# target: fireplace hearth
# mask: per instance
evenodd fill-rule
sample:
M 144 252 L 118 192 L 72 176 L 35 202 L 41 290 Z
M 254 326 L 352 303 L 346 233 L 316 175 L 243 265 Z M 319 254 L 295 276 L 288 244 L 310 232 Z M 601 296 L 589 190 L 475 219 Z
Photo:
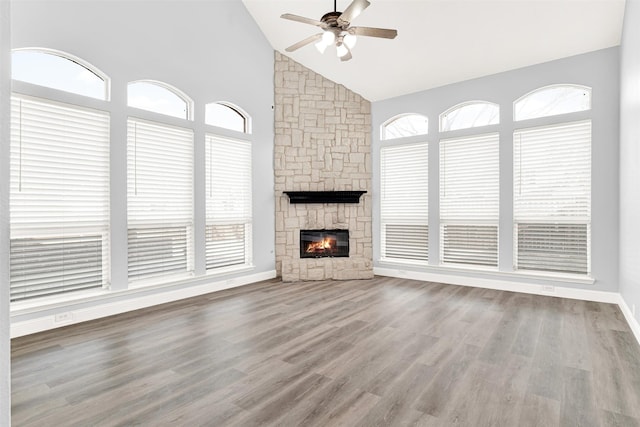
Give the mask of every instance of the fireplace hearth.
M 300 258 L 340 257 L 349 257 L 349 230 L 335 229 L 337 230 L 300 230 Z

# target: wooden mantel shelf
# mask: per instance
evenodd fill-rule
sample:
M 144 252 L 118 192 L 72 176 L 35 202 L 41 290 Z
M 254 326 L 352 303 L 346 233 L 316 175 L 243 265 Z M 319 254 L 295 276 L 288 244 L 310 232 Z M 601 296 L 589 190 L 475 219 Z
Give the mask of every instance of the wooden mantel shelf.
M 290 203 L 296 204 L 307 203 L 305 204 L 320 203 L 359 203 L 361 195 L 368 192 L 359 190 L 357 191 L 284 191 L 283 193 L 289 195 Z

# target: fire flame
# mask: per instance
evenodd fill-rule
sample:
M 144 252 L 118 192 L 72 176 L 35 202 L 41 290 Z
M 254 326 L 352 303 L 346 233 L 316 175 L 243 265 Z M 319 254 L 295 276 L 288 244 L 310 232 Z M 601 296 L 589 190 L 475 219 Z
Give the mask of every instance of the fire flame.
M 317 242 L 313 242 L 309 243 L 306 249 L 307 254 L 308 253 L 315 252 L 323 252 L 329 250 L 333 249 L 332 248 L 333 239 L 328 238 L 324 238 L 323 240 Z

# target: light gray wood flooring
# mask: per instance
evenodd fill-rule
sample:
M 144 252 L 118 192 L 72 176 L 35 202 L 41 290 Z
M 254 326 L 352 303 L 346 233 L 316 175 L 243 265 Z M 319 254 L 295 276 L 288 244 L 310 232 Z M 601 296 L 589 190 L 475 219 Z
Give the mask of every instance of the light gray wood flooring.
M 371 280 L 285 283 L 273 280 L 54 330 L 13 340 L 12 359 L 12 421 L 14 426 L 99 426 L 134 425 L 157 426 L 450 426 L 640 426 L 640 349 L 617 306 L 605 304 L 400 279 L 377 277 Z

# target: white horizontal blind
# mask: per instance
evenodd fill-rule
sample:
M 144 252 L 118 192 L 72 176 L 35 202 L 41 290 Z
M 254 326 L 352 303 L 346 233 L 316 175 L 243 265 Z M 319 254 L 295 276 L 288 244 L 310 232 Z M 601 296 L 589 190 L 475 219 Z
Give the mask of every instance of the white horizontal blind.
M 591 121 L 582 121 L 551 126 L 519 130 L 514 133 L 514 187 L 515 257 L 516 269 L 585 274 L 590 272 L 591 177 Z
M 251 142 L 234 140 L 207 134 L 206 139 L 206 264 L 207 270 L 236 265 L 251 264 L 252 186 L 252 179 Z
M 127 155 L 127 173 L 128 253 L 128 274 L 131 281 L 159 276 L 168 277 L 175 275 L 184 275 L 193 271 L 193 134 L 191 130 L 130 118 L 128 122 Z
M 498 257 L 499 186 L 499 134 L 493 133 L 460 138 L 441 140 L 440 145 L 440 213 L 442 233 L 441 242 L 441 262 L 446 263 L 465 264 L 497 267 Z
M 11 294 L 12 301 L 78 290 L 108 286 L 109 279 L 109 113 L 40 99 L 14 95 L 12 99 L 10 172 Z
M 406 145 L 390 146 L 381 149 L 381 215 L 382 237 L 382 258 L 426 262 L 428 258 L 428 143 Z

